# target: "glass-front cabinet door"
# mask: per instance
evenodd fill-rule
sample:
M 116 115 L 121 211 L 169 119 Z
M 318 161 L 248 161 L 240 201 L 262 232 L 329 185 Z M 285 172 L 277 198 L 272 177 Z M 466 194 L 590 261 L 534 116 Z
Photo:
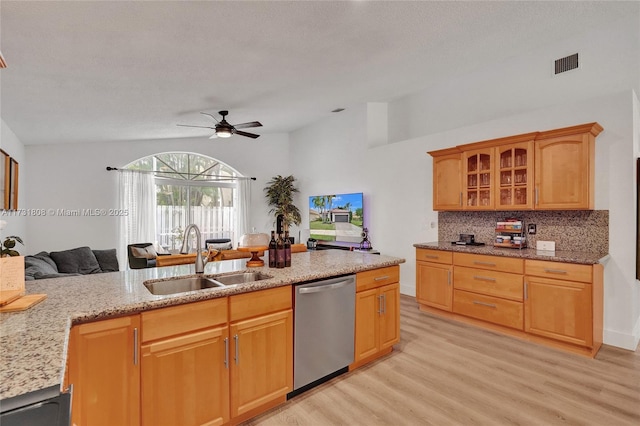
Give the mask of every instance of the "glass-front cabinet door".
M 465 210 L 490 210 L 494 209 L 494 191 L 493 187 L 494 175 L 494 148 L 488 148 L 463 152 L 464 161 L 463 202 Z
M 496 190 L 495 207 L 498 210 L 510 210 L 529 209 L 533 208 L 533 140 L 527 142 L 523 142 L 500 146 L 496 147 L 496 175 L 495 186 Z

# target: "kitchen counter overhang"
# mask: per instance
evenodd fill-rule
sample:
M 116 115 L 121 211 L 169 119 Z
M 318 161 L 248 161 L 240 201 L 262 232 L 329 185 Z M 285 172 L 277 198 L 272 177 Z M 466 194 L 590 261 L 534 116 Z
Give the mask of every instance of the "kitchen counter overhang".
M 186 265 L 125 271 L 110 273 L 41 280 L 27 283 L 27 294 L 44 293 L 48 295 L 44 301 L 26 311 L 0 314 L 0 401 L 43 389 L 62 385 L 66 361 L 69 332 L 72 325 L 141 312 L 146 310 L 216 298 L 380 268 L 404 263 L 405 259 L 375 254 L 337 250 L 299 252 L 293 255 L 291 267 L 282 269 L 263 268 L 246 268 L 246 259 L 207 263 L 204 276 L 243 271 L 262 272 L 274 278 L 239 285 L 207 289 L 169 295 L 152 295 L 142 282 L 149 280 L 168 279 L 179 276 L 195 276 L 194 265 Z

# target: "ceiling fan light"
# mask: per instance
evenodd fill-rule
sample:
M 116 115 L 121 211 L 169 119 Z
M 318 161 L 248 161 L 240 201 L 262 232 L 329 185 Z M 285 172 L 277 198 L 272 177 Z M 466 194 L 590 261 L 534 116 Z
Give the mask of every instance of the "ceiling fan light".
M 227 138 L 232 136 L 232 133 L 230 129 L 217 129 L 216 132 L 217 136 L 223 138 Z

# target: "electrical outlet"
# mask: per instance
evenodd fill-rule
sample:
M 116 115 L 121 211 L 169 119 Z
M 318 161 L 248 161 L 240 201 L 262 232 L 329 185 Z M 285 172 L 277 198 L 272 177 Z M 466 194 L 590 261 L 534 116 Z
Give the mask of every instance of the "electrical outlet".
M 555 242 L 553 241 L 544 241 L 538 240 L 536 243 L 536 248 L 537 250 L 550 251 L 555 251 Z
M 532 235 L 536 234 L 536 224 L 529 224 L 528 227 L 528 234 Z

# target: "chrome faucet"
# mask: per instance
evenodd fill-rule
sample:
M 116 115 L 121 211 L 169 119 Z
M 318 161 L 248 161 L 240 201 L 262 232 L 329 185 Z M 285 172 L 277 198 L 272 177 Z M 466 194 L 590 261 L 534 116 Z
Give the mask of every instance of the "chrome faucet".
M 196 236 L 196 251 L 195 270 L 196 274 L 200 274 L 204 273 L 204 266 L 206 263 L 202 256 L 201 249 L 201 233 L 198 227 L 194 224 L 191 224 L 186 227 L 183 237 L 183 242 L 180 254 L 188 254 L 188 239 L 191 229 L 195 230 Z

